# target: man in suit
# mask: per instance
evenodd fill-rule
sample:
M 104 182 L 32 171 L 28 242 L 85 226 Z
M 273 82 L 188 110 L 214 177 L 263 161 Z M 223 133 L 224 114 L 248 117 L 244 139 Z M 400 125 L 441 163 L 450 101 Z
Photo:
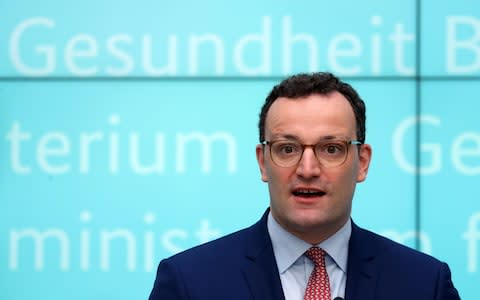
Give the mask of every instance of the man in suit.
M 323 299 L 368 300 L 452 300 L 460 298 L 452 282 L 449 267 L 436 259 L 358 227 L 350 218 L 355 185 L 365 180 L 372 154 L 371 146 L 365 143 L 365 104 L 353 88 L 329 73 L 297 74 L 284 80 L 272 89 L 261 110 L 259 125 L 260 142 L 255 149 L 262 180 L 269 184 L 270 206 L 259 221 L 250 227 L 211 242 L 193 248 L 166 259 L 160 263 L 150 300 L 189 299 L 195 300 L 236 299 L 278 300 Z

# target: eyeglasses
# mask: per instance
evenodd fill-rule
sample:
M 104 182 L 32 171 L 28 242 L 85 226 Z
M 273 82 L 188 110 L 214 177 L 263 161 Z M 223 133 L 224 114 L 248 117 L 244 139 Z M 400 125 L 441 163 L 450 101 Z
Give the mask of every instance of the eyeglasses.
M 348 140 L 337 138 L 323 140 L 315 144 L 308 145 L 289 140 L 284 140 L 264 141 L 260 143 L 264 145 L 269 145 L 270 149 L 270 155 L 273 162 L 280 167 L 291 167 L 297 165 L 301 159 L 306 147 L 311 147 L 319 163 L 323 166 L 327 168 L 337 167 L 341 165 L 345 162 L 348 155 L 349 145 L 362 145 L 362 142 L 355 140 Z

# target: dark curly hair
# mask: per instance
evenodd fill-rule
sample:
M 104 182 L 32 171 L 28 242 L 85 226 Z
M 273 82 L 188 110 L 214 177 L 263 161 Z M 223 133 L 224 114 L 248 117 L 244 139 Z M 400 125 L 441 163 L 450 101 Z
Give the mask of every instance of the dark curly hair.
M 258 126 L 259 130 L 259 139 L 262 143 L 265 139 L 265 122 L 267 114 L 272 104 L 280 97 L 292 98 L 294 99 L 308 96 L 314 94 L 320 94 L 324 95 L 336 91 L 340 93 L 347 99 L 351 106 L 355 115 L 357 140 L 363 143 L 365 142 L 366 122 L 366 109 L 364 101 L 360 98 L 357 92 L 348 84 L 342 81 L 331 73 L 325 72 L 318 72 L 316 73 L 303 73 L 291 76 L 285 79 L 273 88 L 267 97 L 261 109 Z

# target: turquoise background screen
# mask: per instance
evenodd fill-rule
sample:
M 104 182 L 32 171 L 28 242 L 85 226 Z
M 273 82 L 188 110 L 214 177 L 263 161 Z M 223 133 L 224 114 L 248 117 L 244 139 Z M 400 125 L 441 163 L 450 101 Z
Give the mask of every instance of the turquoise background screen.
M 480 201 L 477 188 L 480 182 L 480 2 L 471 0 L 441 1 L 283 1 L 88 1 L 51 1 L 0 1 L 0 298 L 11 300 L 42 299 L 147 299 L 152 287 L 158 262 L 165 257 L 254 223 L 268 206 L 268 187 L 261 181 L 254 153 L 258 138 L 257 125 L 260 108 L 271 87 L 288 75 L 299 72 L 331 71 L 354 86 L 367 104 L 367 141 L 374 149 L 368 180 L 357 186 L 352 217 L 357 224 L 448 262 L 462 299 L 477 300 L 480 294 Z

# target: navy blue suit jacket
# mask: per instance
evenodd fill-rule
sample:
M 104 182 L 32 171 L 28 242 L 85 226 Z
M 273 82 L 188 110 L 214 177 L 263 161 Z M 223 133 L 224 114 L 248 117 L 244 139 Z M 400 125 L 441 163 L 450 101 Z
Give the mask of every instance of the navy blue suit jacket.
M 250 227 L 208 243 L 196 247 L 175 255 L 160 262 L 155 283 L 148 300 L 178 300 L 182 299 L 203 300 L 245 300 L 249 299 L 264 300 L 282 300 L 284 296 L 270 238 L 267 229 L 267 211 L 260 221 Z M 451 300 L 460 299 L 458 294 L 452 283 L 449 267 L 445 264 L 432 257 L 414 250 L 358 227 L 352 221 L 352 232 L 349 244 L 349 251 L 345 300 Z

